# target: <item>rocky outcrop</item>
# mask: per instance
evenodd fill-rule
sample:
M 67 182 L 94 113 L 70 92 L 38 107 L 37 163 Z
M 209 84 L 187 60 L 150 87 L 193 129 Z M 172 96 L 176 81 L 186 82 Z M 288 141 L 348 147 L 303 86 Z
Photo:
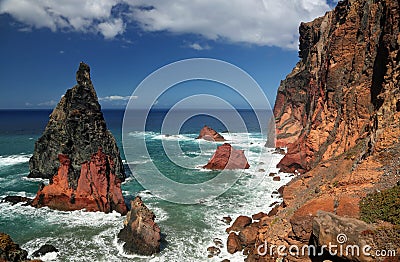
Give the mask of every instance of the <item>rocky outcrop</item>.
M 73 168 L 72 163 L 67 155 L 59 155 L 60 166 L 56 175 L 51 180 L 49 185 L 41 187 L 32 203 L 32 206 L 39 207 L 47 206 L 54 209 L 61 210 L 74 210 L 85 209 L 88 211 L 100 211 L 108 213 L 114 210 L 124 215 L 128 212 L 122 194 L 121 187 L 121 180 L 112 172 L 116 169 L 112 158 L 102 152 L 100 147 L 97 153 L 92 155 L 89 162 L 82 163 L 79 176 L 75 180 L 71 180 L 71 174 Z
M 121 241 L 125 242 L 123 246 L 124 251 L 131 254 L 136 254 L 149 256 L 150 255 L 160 252 L 160 245 L 161 237 L 160 230 L 159 226 L 155 222 L 155 217 L 154 213 L 147 208 L 142 201 L 140 197 L 136 197 L 131 203 L 131 209 L 128 213 L 126 218 L 124 222 L 124 228 L 119 232 L 118 237 Z
M 209 141 L 222 142 L 226 141 L 222 135 L 221 135 L 213 129 L 205 125 L 201 130 L 199 136 L 195 139 L 203 139 Z
M 58 252 L 60 251 L 55 247 L 54 246 L 49 244 L 42 245 L 39 249 L 32 253 L 32 257 L 37 258 L 35 257 L 40 257 L 46 255 L 47 253 Z
M 0 261 L 10 261 L 14 262 L 27 261 L 28 252 L 20 248 L 18 244 L 14 243 L 10 236 L 4 233 L 0 233 Z
M 279 87 L 274 110 L 276 121 L 276 147 L 287 147 L 288 152 L 279 165 L 282 170 L 292 172 L 296 170 L 303 172 L 309 171 L 320 162 L 329 160 L 357 147 L 357 154 L 353 156 L 359 161 L 372 151 L 383 128 L 392 125 L 398 126 L 398 111 L 396 105 L 400 102 L 399 79 L 399 2 L 392 0 L 369 1 L 347 0 L 339 2 L 335 10 L 312 22 L 300 24 L 300 61 Z
M 353 241 L 369 241 L 371 232 L 360 219 L 359 202 L 369 193 L 395 186 L 398 180 L 400 150 L 400 111 L 397 106 L 400 100 L 399 82 L 400 78 L 400 7 L 398 1 L 390 0 L 369 1 L 355 0 L 339 1 L 335 9 L 324 16 L 308 23 L 302 23 L 300 27 L 300 61 L 279 87 L 274 110 L 276 121 L 276 147 L 287 147 L 287 153 L 278 165 L 282 171 L 290 172 L 299 171 L 303 175 L 298 175 L 280 191 L 284 201 L 274 212 L 274 217 L 263 217 L 259 223 L 260 227 L 254 247 L 259 247 L 266 242 L 270 245 L 282 245 L 287 248 L 293 245 L 302 246 L 313 243 L 320 247 L 337 237 L 337 233 L 355 232 L 347 237 Z M 387 224 L 379 225 L 373 240 L 385 239 L 377 246 L 400 250 L 398 232 L 392 233 Z M 283 258 L 276 255 L 259 255 L 256 248 L 252 248 L 246 261 L 275 261 Z M 288 261 L 315 261 L 309 257 L 288 253 L 284 259 Z M 353 230 L 353 224 L 361 227 L 362 231 Z M 332 261 L 341 261 L 338 257 L 328 258 Z M 375 261 L 382 261 L 386 258 L 374 257 Z M 360 258 L 346 257 L 352 262 Z
M 316 217 L 314 218 L 312 227 L 313 235 L 316 246 L 323 246 L 327 248 L 325 251 L 329 252 L 328 248 L 335 244 L 337 248 L 330 250 L 333 252 L 337 251 L 336 257 L 349 260 L 350 261 L 376 261 L 375 256 L 367 255 L 372 253 L 372 247 L 376 246 L 374 243 L 374 235 L 375 227 L 357 219 L 351 218 L 346 218 L 339 216 L 337 216 L 331 213 L 319 211 Z M 359 247 L 359 252 L 351 252 L 351 248 Z M 371 249 L 362 251 L 367 245 L 371 247 Z M 345 251 L 340 252 L 340 247 Z
M 76 183 L 80 173 L 82 163 L 90 161 L 92 154 L 96 153 L 100 146 L 104 153 L 109 156 L 114 164 L 112 172 L 123 182 L 125 178 L 125 173 L 116 142 L 112 134 L 107 128 L 96 93 L 90 78 L 90 70 L 89 66 L 82 62 L 76 74 L 77 85 L 67 91 L 51 114 L 49 121 L 42 136 L 36 141 L 33 155 L 29 161 L 30 169 L 29 177 L 51 178 L 56 174 L 59 167 L 58 154 L 68 155 L 70 162 L 69 182 L 72 187 L 76 188 Z
M 207 164 L 202 168 L 215 170 L 234 169 L 248 169 L 250 166 L 245 155 L 243 150 L 237 150 L 232 147 L 229 143 L 225 143 L 222 145 L 217 147 L 217 150 Z

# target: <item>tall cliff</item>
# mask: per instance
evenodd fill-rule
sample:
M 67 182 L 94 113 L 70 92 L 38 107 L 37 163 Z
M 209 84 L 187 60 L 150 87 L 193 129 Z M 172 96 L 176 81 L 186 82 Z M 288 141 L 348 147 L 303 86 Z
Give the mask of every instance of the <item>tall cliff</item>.
M 71 170 L 69 173 L 71 186 L 76 187 L 81 168 L 81 164 L 90 161 L 92 154 L 96 153 L 100 147 L 106 155 L 110 156 L 114 164 L 112 172 L 123 182 L 125 178 L 125 174 L 119 151 L 115 139 L 111 133 L 107 128 L 96 93 L 90 78 L 90 67 L 84 63 L 82 61 L 76 74 L 77 85 L 67 91 L 51 114 L 49 121 L 42 136 L 36 141 L 33 155 L 30 160 L 30 172 L 29 177 L 52 178 L 57 172 L 60 165 L 58 158 L 59 154 L 68 155 L 71 162 Z
M 394 0 L 347 0 L 339 2 L 335 10 L 311 22 L 300 24 L 300 61 L 279 87 L 274 110 L 276 121 L 276 147 L 287 147 L 288 152 L 278 166 L 284 171 L 309 171 L 319 163 L 355 149 L 358 155 L 354 156 L 357 160 L 363 159 L 374 150 L 386 145 L 381 135 L 386 129 L 399 128 L 400 94 L 399 85 L 399 2 Z
M 400 4 L 398 0 L 347 0 L 339 2 L 334 10 L 311 22 L 300 24 L 300 61 L 279 87 L 274 110 L 276 129 L 276 147 L 287 147 L 287 153 L 278 165 L 284 171 L 292 172 L 296 170 L 303 174 L 294 177 L 291 182 L 278 190 L 284 202 L 274 207 L 270 214 L 250 224 L 258 229 L 255 244 L 245 246 L 248 261 L 313 261 L 398 261 L 398 257 L 379 257 L 374 252 L 390 248 L 400 254 L 399 228 L 393 225 L 399 211 L 400 129 Z M 331 244 L 340 244 L 344 249 L 353 244 L 372 246 L 371 256 L 349 256 L 341 254 L 310 257 L 306 254 L 297 252 L 288 253 L 290 246 L 304 247 L 309 244 L 321 249 Z M 270 247 L 285 246 L 284 257 Z M 345 234 L 349 241 L 339 242 L 339 234 Z M 269 250 L 263 249 L 267 242 Z

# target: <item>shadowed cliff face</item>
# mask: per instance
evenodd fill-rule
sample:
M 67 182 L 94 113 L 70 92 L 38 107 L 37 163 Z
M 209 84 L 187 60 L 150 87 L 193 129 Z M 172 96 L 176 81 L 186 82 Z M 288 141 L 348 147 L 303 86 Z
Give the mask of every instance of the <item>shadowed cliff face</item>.
M 398 108 L 400 103 L 399 76 L 399 2 L 392 0 L 371 1 L 350 0 L 339 2 L 335 10 L 309 23 L 302 23 L 300 27 L 300 61 L 279 87 L 274 110 L 276 121 L 276 147 L 288 147 L 288 153 L 278 165 L 283 171 L 293 172 L 295 170 L 302 172 L 308 171 L 321 162 L 340 155 L 347 151 L 357 149 L 356 161 L 362 159 L 373 151 L 383 147 L 384 140 L 381 135 L 387 129 L 399 128 Z
M 35 144 L 34 154 L 30 160 L 30 172 L 29 177 L 51 178 L 56 174 L 59 167 L 58 154 L 68 155 L 71 162 L 71 169 L 68 175 L 70 186 L 76 189 L 82 163 L 90 161 L 93 154 L 101 147 L 104 153 L 112 158 L 114 165 L 112 172 L 123 182 L 125 178 L 125 173 L 116 142 L 112 134 L 107 128 L 96 93 L 90 78 L 90 69 L 88 65 L 81 63 L 76 74 L 77 85 L 67 91 L 51 114 L 49 121 L 43 134 Z

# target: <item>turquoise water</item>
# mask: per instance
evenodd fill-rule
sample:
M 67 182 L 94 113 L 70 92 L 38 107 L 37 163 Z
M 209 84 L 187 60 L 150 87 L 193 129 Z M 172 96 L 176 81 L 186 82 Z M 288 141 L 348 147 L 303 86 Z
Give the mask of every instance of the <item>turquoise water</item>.
M 161 253 L 152 257 L 143 257 L 124 254 L 116 236 L 123 225 L 123 218 L 118 213 L 106 214 L 99 212 L 92 213 L 81 211 L 66 212 L 51 210 L 47 208 L 37 209 L 20 205 L 11 206 L 7 203 L 0 203 L 0 231 L 10 234 L 12 238 L 31 254 L 43 244 L 48 243 L 57 247 L 60 251 L 57 255 L 51 254 L 41 259 L 48 261 L 220 261 L 225 258 L 235 261 L 242 261 L 244 257 L 240 254 L 229 255 L 224 248 L 219 256 L 212 259 L 207 258 L 207 247 L 213 245 L 213 238 L 220 238 L 226 243 L 225 225 L 221 220 L 223 216 L 250 215 L 261 211 L 269 212 L 271 202 L 280 201 L 272 192 L 290 180 L 289 174 L 281 174 L 282 180 L 276 183 L 267 174 L 278 171 L 274 168 L 281 155 L 272 154 L 272 149 L 264 149 L 265 140 L 250 113 L 245 111 L 243 114 L 248 123 L 248 133 L 227 133 L 223 134 L 235 148 L 243 149 L 251 166 L 247 171 L 230 171 L 239 178 L 231 188 L 217 198 L 191 205 L 175 204 L 159 198 L 152 192 L 142 187 L 135 179 L 135 172 L 145 172 L 150 160 L 139 154 L 133 163 L 128 163 L 123 155 L 129 176 L 122 186 L 124 197 L 128 201 L 139 194 L 147 206 L 155 213 L 164 238 Z M 183 125 L 180 134 L 160 134 L 159 124 L 163 117 L 163 112 L 154 112 L 145 132 L 138 130 L 131 130 L 129 137 L 134 145 L 136 140 L 145 137 L 151 160 L 166 176 L 175 181 L 188 184 L 202 183 L 218 176 L 218 172 L 202 170 L 201 166 L 207 163 L 219 143 L 194 140 L 203 125 L 207 124 L 220 131 L 225 131 L 223 124 L 216 120 L 203 116 L 189 121 Z M 0 127 L 0 196 L 15 195 L 35 197 L 41 179 L 26 179 L 29 170 L 28 161 L 33 151 L 34 143 L 43 130 L 48 119 L 49 111 L 0 111 L 0 121 L 8 125 Z M 121 131 L 122 111 L 104 111 L 109 129 L 113 132 L 122 152 Z M 189 168 L 185 168 L 175 165 L 163 152 L 163 147 L 169 143 L 178 144 L 182 150 L 181 157 Z M 132 173 L 128 168 L 128 164 L 132 167 Z

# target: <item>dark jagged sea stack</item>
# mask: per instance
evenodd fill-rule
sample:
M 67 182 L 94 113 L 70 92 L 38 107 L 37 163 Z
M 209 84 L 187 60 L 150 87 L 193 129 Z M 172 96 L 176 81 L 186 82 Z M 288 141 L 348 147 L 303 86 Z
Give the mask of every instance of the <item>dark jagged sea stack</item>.
M 131 203 L 131 209 L 128 213 L 124 222 L 124 228 L 119 232 L 118 237 L 121 241 L 125 242 L 123 246 L 125 252 L 132 254 L 146 255 L 148 256 L 160 252 L 160 245 L 161 237 L 160 230 L 159 226 L 155 222 L 155 217 L 154 213 L 147 208 L 142 201 L 140 197 L 136 197 Z
M 76 75 L 77 85 L 68 90 L 50 116 L 50 119 L 42 136 L 35 144 L 35 150 L 30 162 L 30 177 L 50 178 L 50 184 L 41 187 L 32 203 L 36 207 L 46 206 L 60 210 L 74 210 L 85 209 L 89 211 L 102 211 L 107 213 L 114 210 L 125 215 L 127 211 L 120 186 L 125 177 L 124 169 L 114 137 L 107 128 L 98 99 L 90 78 L 90 69 L 88 65 L 80 63 L 79 69 Z
M 125 178 L 125 174 L 119 151 L 115 139 L 111 133 L 107 128 L 95 90 L 90 77 L 90 67 L 82 61 L 76 74 L 77 85 L 67 91 L 51 114 L 49 121 L 42 136 L 38 140 L 35 144 L 34 152 L 29 162 L 30 168 L 29 178 L 51 178 L 56 174 L 60 165 L 58 158 L 59 154 L 68 155 L 71 162 L 70 182 L 73 183 L 80 174 L 81 164 L 86 161 L 90 161 L 92 154 L 96 153 L 100 146 L 104 153 L 111 157 L 114 164 L 114 170 L 112 171 L 122 182 Z

